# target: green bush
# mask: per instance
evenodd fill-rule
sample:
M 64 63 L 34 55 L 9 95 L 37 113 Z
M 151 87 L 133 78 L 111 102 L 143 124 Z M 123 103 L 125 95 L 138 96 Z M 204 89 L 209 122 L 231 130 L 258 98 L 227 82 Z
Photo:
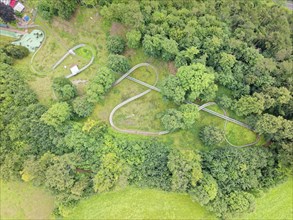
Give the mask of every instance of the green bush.
M 26 47 L 22 46 L 9 44 L 10 45 L 6 45 L 4 48 L 5 53 L 9 56 L 15 59 L 21 59 L 27 56 L 28 56 L 29 52 L 29 51 Z
M 109 36 L 107 40 L 106 47 L 107 45 L 107 51 L 108 49 L 109 53 L 115 54 L 119 54 L 123 53 L 123 52 L 125 48 L 125 42 L 123 38 L 119 36 Z
M 224 141 L 224 131 L 217 128 L 213 126 L 209 125 L 202 128 L 200 132 L 200 138 L 205 145 L 208 146 L 217 146 L 221 145 Z
M 72 103 L 74 113 L 75 113 L 80 117 L 85 117 L 89 116 L 92 112 L 94 108 L 94 104 L 93 103 L 88 101 L 86 97 L 77 97 Z
M 73 85 L 69 79 L 62 77 L 56 77 L 58 78 L 54 78 L 53 82 L 52 87 L 54 91 L 56 96 L 57 96 L 58 100 L 63 101 L 68 101 L 75 97 L 77 93 L 77 91 L 74 85 Z
M 142 35 L 141 35 L 140 31 L 136 30 L 132 30 L 126 34 L 127 42 L 128 47 L 132 48 L 136 49 L 134 48 L 138 48 L 140 47 L 140 43 Z
M 125 73 L 130 69 L 130 65 L 127 58 L 125 56 L 119 55 L 109 55 L 108 59 L 108 63 L 107 64 L 108 68 L 109 68 L 115 72 L 120 73 Z

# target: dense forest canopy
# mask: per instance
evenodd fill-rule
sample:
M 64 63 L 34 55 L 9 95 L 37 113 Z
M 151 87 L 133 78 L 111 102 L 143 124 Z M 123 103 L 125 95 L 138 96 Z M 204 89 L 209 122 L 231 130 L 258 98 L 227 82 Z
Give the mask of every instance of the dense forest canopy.
M 177 0 L 171 1 L 71 0 L 63 1 L 38 1 L 38 9 L 44 18 L 50 20 L 57 16 L 69 20 L 79 4 L 98 8 L 106 23 L 119 22 L 127 26 L 128 30 L 125 38 L 109 35 L 106 46 L 109 54 L 107 65 L 98 69 L 96 75 L 86 86 L 84 96 L 78 96 L 76 88 L 69 80 L 62 77 L 54 79 L 52 88 L 58 100 L 50 107 L 40 104 L 34 92 L 14 66 L 14 60 L 27 55 L 27 51 L 21 48 L 12 49 L 8 45 L 0 48 L 0 75 L 1 81 L 0 94 L 0 140 L 1 152 L 0 156 L 1 176 L 3 180 L 21 179 L 45 186 L 57 195 L 58 203 L 55 214 L 63 216 L 62 207 L 73 205 L 82 198 L 91 194 L 104 192 L 127 185 L 158 188 L 169 191 L 186 192 L 194 199 L 221 217 L 227 218 L 253 211 L 255 207 L 255 199 L 259 191 L 269 188 L 284 180 L 288 175 L 292 175 L 293 139 L 293 115 L 292 34 L 293 16 L 288 10 L 278 5 L 256 0 L 244 1 L 221 0 L 195 1 Z M 173 62 L 178 69 L 176 75 L 167 77 L 160 83 L 163 97 L 179 108 L 169 109 L 161 114 L 161 122 L 166 129 L 173 131 L 180 129 L 189 129 L 199 118 L 198 109 L 185 103 L 188 101 L 216 101 L 220 106 L 234 111 L 238 116 L 242 116 L 257 133 L 265 136 L 268 143 L 264 146 L 242 148 L 224 147 L 216 148 L 216 144 L 224 142 L 223 133 L 209 125 L 200 132 L 200 137 L 209 150 L 203 151 L 177 149 L 169 143 L 162 142 L 152 137 L 136 138 L 119 134 L 110 129 L 107 124 L 89 119 L 84 119 L 93 112 L 95 104 L 103 100 L 115 80 L 114 72 L 123 73 L 130 69 L 129 61 L 122 54 L 126 47 L 133 48 L 142 48 L 146 55 L 160 59 L 164 62 Z M 217 93 L 218 87 L 224 87 L 232 92 L 230 97 Z M 18 49 L 19 53 L 13 54 Z

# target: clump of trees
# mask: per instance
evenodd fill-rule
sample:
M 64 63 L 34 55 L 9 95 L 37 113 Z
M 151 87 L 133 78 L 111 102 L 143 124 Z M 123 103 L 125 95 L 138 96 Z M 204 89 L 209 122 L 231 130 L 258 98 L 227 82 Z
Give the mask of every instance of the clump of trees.
M 17 45 L 7 44 L 9 45 L 4 46 L 3 50 L 6 54 L 14 59 L 21 59 L 29 55 L 29 51 L 26 47 Z
M 113 36 L 109 36 L 107 39 L 107 43 L 106 44 L 108 52 L 114 54 L 122 54 L 125 48 L 125 42 L 123 38 L 117 35 Z
M 77 95 L 77 91 L 75 87 L 69 79 L 62 77 L 57 77 L 53 79 L 52 87 L 55 95 L 56 95 L 57 99 L 61 101 L 68 101 L 72 99 Z
M 201 140 L 204 144 L 205 145 L 210 147 L 219 146 L 225 141 L 224 135 L 224 131 L 214 126 L 210 125 L 208 126 L 204 126 L 200 131 L 200 138 Z
M 176 76 L 170 76 L 165 79 L 162 84 L 162 92 L 163 96 L 173 101 L 178 104 L 182 103 L 185 101 L 189 101 L 193 102 L 197 99 L 200 99 L 206 101 L 212 100 L 215 96 L 217 90 L 217 86 L 215 83 L 215 77 L 213 72 L 202 64 L 198 63 L 199 64 L 193 64 L 189 66 L 183 66 L 178 69 Z
M 117 73 L 125 73 L 130 69 L 130 65 L 128 60 L 125 56 L 119 55 L 112 55 L 112 54 L 108 56 L 108 58 L 107 67 L 113 71 Z
M 42 0 L 40 2 L 39 0 L 37 7 L 40 14 L 44 19 L 49 20 L 53 18 L 53 16 L 59 16 L 64 19 L 69 20 L 76 9 L 78 5 L 78 1 L 76 0 L 54 0 L 50 1 Z
M 8 23 L 14 21 L 15 19 L 14 15 L 15 15 L 13 8 L 8 5 L 5 5 L 2 1 L 0 4 L 0 18 L 6 23 Z
M 106 93 L 111 87 L 115 79 L 113 71 L 105 67 L 101 67 L 103 68 L 100 68 L 97 74 L 91 82 L 87 85 L 86 90 L 87 101 L 91 102 L 92 103 L 96 103 L 100 101 Z
M 187 129 L 191 128 L 199 117 L 199 112 L 197 106 L 196 106 L 192 104 L 186 104 L 181 106 L 180 106 L 179 110 L 173 109 L 169 109 L 164 112 L 161 117 L 161 121 L 165 129 L 169 131 L 174 131 L 178 129 Z

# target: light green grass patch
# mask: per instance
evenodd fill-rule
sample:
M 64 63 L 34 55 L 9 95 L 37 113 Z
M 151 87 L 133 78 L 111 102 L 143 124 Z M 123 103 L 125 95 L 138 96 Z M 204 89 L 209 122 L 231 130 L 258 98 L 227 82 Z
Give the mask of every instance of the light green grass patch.
M 207 211 L 197 203 L 192 202 L 188 195 L 184 194 L 165 192 L 160 190 L 150 189 L 140 189 L 129 187 L 123 190 L 115 192 L 111 192 L 93 196 L 91 198 L 81 201 L 77 207 L 73 209 L 71 214 L 65 219 L 216 219 L 212 214 Z
M 0 179 L 0 187 L 1 191 L 0 196 L 0 219 L 50 219 L 54 206 L 54 199 L 48 192 L 44 190 L 30 185 L 26 183 L 20 182 L 11 182 L 5 183 Z
M 254 220 L 252 219 L 259 220 L 293 220 L 293 177 L 290 177 L 288 181 L 276 187 L 271 189 L 261 197 L 256 199 L 256 210 L 252 213 L 245 215 L 240 219 Z
M 41 78 L 36 78 L 28 82 L 31 88 L 35 91 L 37 91 L 36 93 L 39 101 L 43 104 L 49 106 L 47 105 L 51 104 L 55 97 L 53 93 L 51 78 L 49 77 L 45 77 Z
M 3 45 L 9 44 L 15 40 L 16 39 L 6 36 L 0 35 L 0 46 L 5 46 Z

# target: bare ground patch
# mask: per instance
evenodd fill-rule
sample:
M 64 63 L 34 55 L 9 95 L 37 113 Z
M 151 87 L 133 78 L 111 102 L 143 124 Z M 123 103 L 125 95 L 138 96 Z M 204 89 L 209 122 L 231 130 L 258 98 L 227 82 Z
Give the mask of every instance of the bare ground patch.
M 126 34 L 127 28 L 122 24 L 117 22 L 113 22 L 110 30 L 110 34 L 113 35 L 117 35 L 124 36 Z
M 123 55 L 128 58 L 129 58 L 136 55 L 136 53 L 134 49 L 130 49 L 130 48 L 126 50 Z
M 177 67 L 176 69 L 175 64 L 172 60 L 172 62 L 168 62 L 168 69 L 171 74 L 175 75 L 177 71 Z
M 58 29 L 68 33 L 72 35 L 76 35 L 77 34 L 76 30 L 75 30 L 70 22 L 71 21 L 66 21 L 59 18 L 55 18 L 54 20 L 53 18 L 52 26 L 58 28 Z

